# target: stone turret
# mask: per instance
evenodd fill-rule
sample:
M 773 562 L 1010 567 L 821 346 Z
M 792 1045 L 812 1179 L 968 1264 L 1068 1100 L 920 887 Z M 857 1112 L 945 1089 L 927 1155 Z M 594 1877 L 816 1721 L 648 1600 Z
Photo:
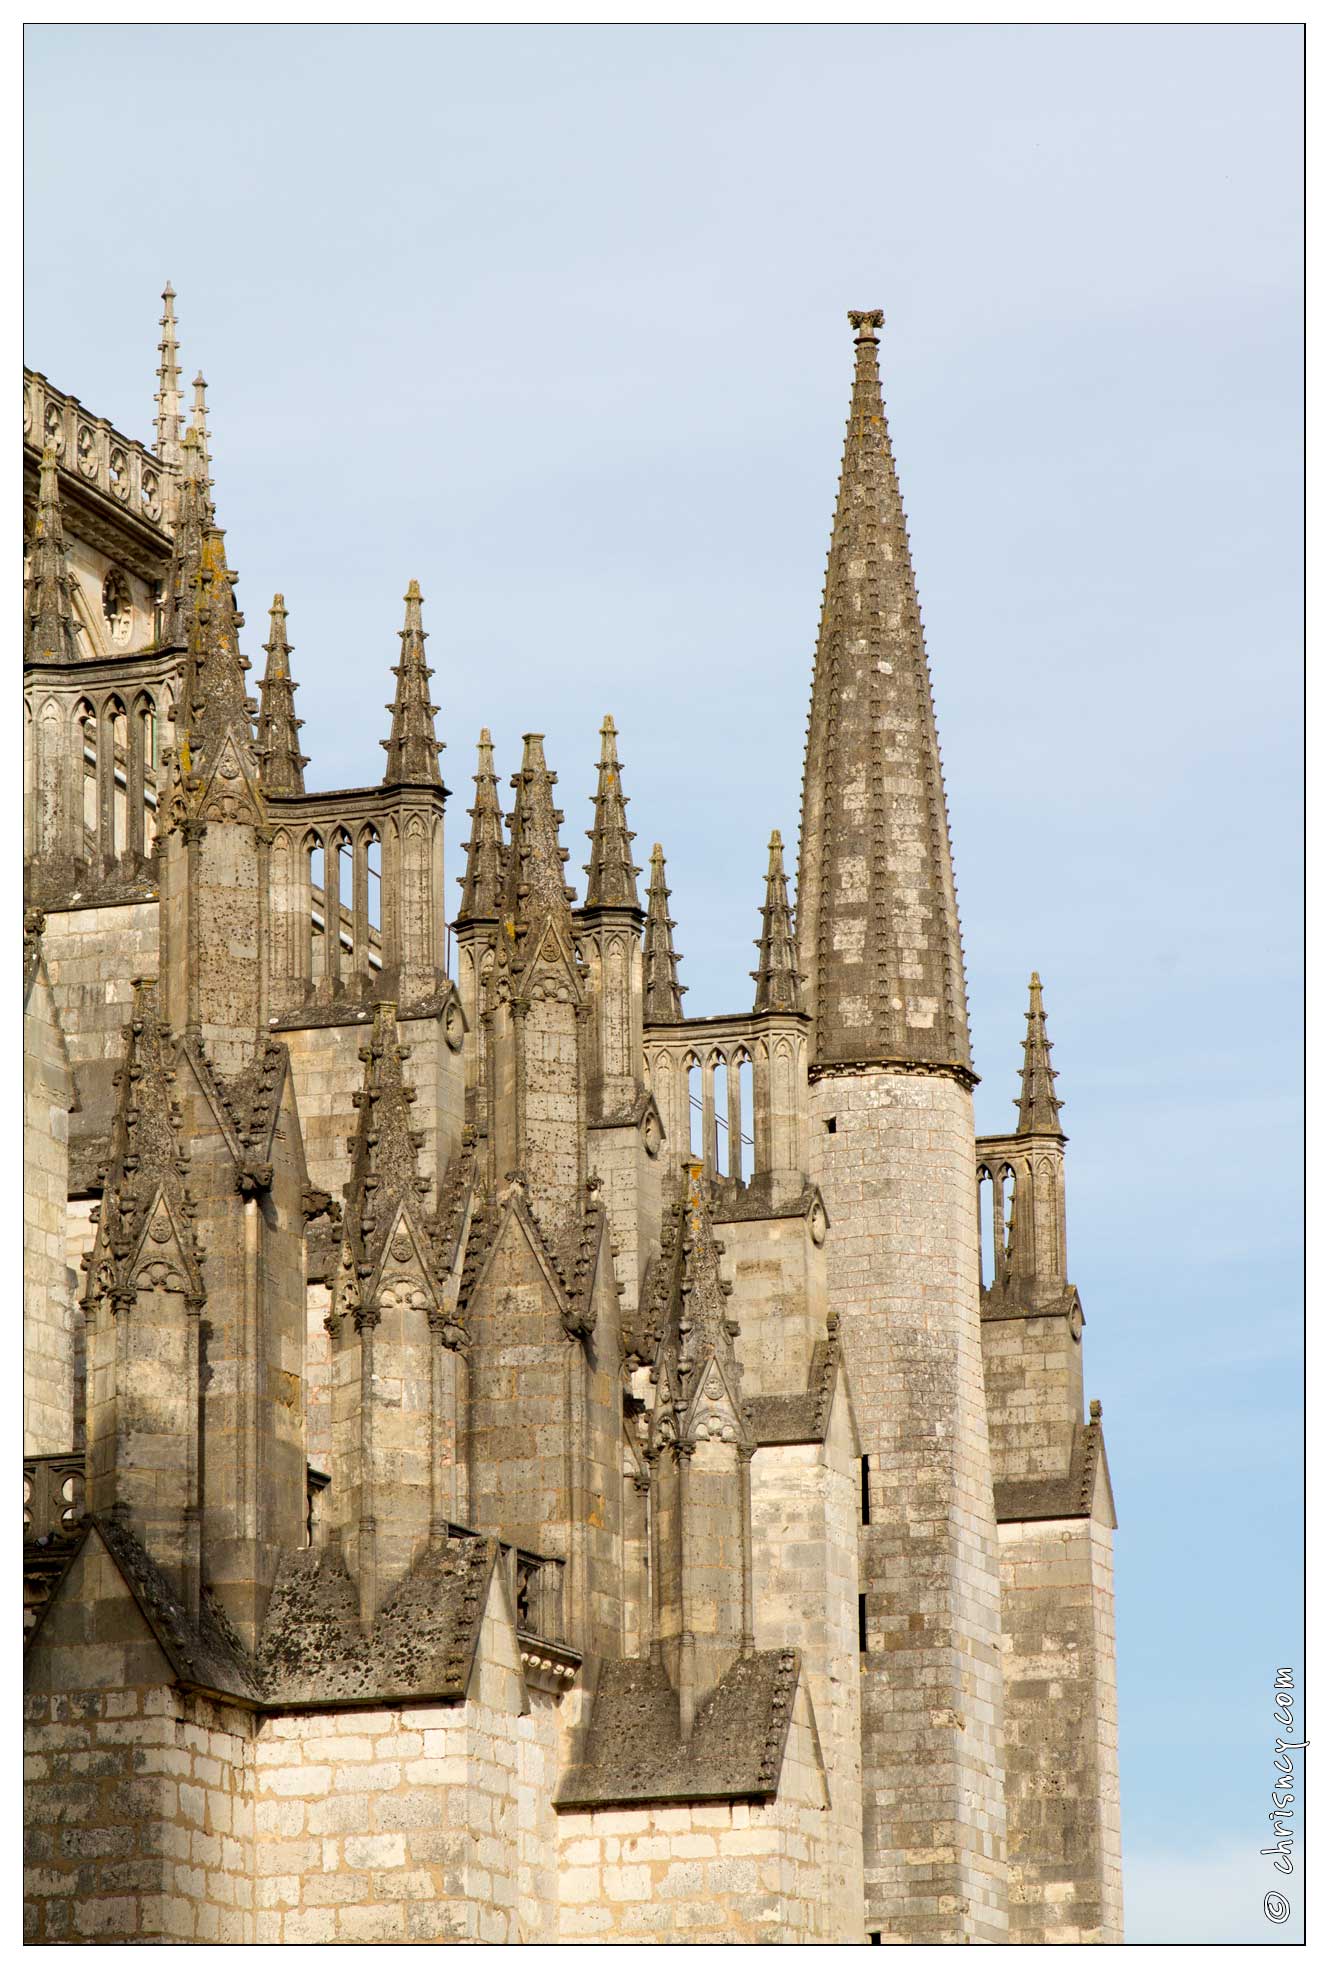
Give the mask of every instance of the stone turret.
M 881 311 L 854 311 L 855 376 L 815 662 L 805 766 L 798 902 L 799 957 L 814 1023 L 810 1077 L 811 1163 L 832 1223 L 854 1231 L 827 1244 L 830 1313 L 839 1317 L 867 1469 L 868 1523 L 864 1533 L 863 1785 L 867 1928 L 893 1940 L 1004 1941 L 1007 1931 L 1001 1717 L 1000 1586 L 979 1330 L 969 1051 L 960 943 L 940 761 L 918 603 L 876 365 Z M 901 1778 L 925 1740 L 927 1778 Z
M 407 589 L 399 659 L 393 670 L 396 682 L 389 739 L 381 741 L 387 756 L 382 784 L 393 794 L 394 812 L 384 840 L 385 939 L 400 953 L 400 965 L 393 987 L 401 1004 L 432 995 L 441 988 L 445 969 L 445 921 L 443 897 L 443 784 L 437 760 L 442 747 L 433 724 L 439 708 L 431 702 L 429 685 L 433 672 L 425 660 L 420 587 L 413 579 Z
M 261 707 L 258 736 L 262 783 L 266 791 L 281 793 L 304 793 L 304 768 L 310 761 L 299 749 L 298 733 L 304 722 L 294 714 L 294 692 L 298 688 L 291 675 L 290 662 L 291 648 L 286 634 L 287 614 L 283 594 L 274 594 L 270 617 L 269 639 L 265 647 L 267 662 L 261 686 Z
M 1062 1139 L 1059 1117 L 1062 1102 L 1055 1096 L 1054 1085 L 1057 1075 L 1050 1062 L 1051 1043 L 1047 1037 L 1045 1012 L 1043 1007 L 1041 979 L 1036 971 L 1031 974 L 1029 1004 L 1020 1095 L 1016 1103 L 1018 1110 L 1017 1133 L 1023 1136 L 1048 1135 Z
M 636 879 L 641 870 L 632 863 L 631 844 L 636 835 L 628 828 L 613 718 L 606 715 L 602 725 L 594 826 L 586 832 L 591 843 L 591 860 L 584 866 L 588 879 L 584 909 L 624 909 L 641 915 Z
M 57 457 L 52 446 L 43 451 L 37 514 L 30 552 L 30 568 L 25 599 L 24 663 L 47 663 L 77 660 L 80 653 L 72 600 L 71 579 L 66 554 L 59 492 Z
M 465 1047 L 466 1099 L 477 1127 L 488 1129 L 488 1046 L 487 995 L 494 967 L 506 874 L 506 853 L 491 734 L 485 727 L 478 741 L 475 802 L 468 812 L 471 823 L 470 837 L 463 845 L 466 861 L 464 875 L 458 878 L 462 891 L 461 905 L 454 925 L 457 942 L 457 986 L 467 1026 Z
M 800 1012 L 804 1010 L 802 982 L 798 969 L 791 910 L 789 906 L 781 836 L 778 830 L 771 835 L 761 936 L 756 941 L 759 954 L 759 967 L 751 975 L 757 986 L 753 1011 L 760 1013 L 769 1011 Z
M 656 842 L 651 853 L 647 914 L 643 946 L 644 982 L 644 1014 L 647 1024 L 676 1023 L 682 1019 L 681 997 L 688 987 L 680 985 L 678 978 L 679 953 L 674 948 L 672 937 L 675 921 L 669 914 L 670 891 L 665 880 L 665 859 L 662 846 Z

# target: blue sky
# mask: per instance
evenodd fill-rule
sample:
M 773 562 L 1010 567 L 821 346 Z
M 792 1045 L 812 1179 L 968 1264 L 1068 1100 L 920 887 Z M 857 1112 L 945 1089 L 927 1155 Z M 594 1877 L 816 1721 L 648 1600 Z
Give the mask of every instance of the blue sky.
M 249 29 L 44 27 L 27 31 L 25 359 L 129 433 L 149 436 L 161 285 L 176 285 L 185 374 L 209 378 L 216 495 L 257 661 L 273 590 L 286 593 L 311 786 L 377 779 L 406 581 L 421 580 L 452 802 L 450 896 L 480 725 L 491 725 L 505 777 L 527 728 L 545 731 L 578 881 L 601 716 L 615 715 L 640 860 L 664 841 L 692 1014 L 746 1006 L 769 829 L 796 841 L 803 722 L 852 363 L 847 307 L 885 307 L 881 361 L 933 662 L 968 960 L 981 1130 L 1004 1127 L 1015 1091 L 1028 971 L 1041 970 L 1070 1138 L 1070 1251 L 1087 1310 L 1086 1391 L 1103 1399 L 1119 1518 L 1119 1648 L 1128 1928 L 1132 1940 L 1295 1940 L 1262 1918 L 1273 1735 L 1273 1669 L 1300 1663 L 1300 1344 L 1301 34 L 1294 28 Z

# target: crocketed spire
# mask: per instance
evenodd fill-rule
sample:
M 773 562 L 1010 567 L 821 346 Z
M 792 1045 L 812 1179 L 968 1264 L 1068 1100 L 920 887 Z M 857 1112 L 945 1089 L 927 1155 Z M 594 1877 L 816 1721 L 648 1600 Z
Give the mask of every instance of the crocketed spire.
M 169 280 L 162 293 L 163 313 L 160 324 L 163 333 L 159 345 L 159 361 L 155 424 L 157 456 L 165 463 L 178 466 L 181 461 L 183 422 L 177 332 L 174 309 L 175 294 Z
M 187 1161 L 180 1133 L 180 1111 L 174 1092 L 174 1056 L 169 1047 L 170 1032 L 161 1019 L 155 980 L 135 980 L 124 1060 L 115 1077 L 117 1100 L 111 1128 L 109 1158 L 95 1244 L 89 1260 L 85 1302 L 107 1291 L 117 1298 L 131 1297 L 139 1283 L 158 1283 L 203 1298 L 201 1257 L 193 1227 L 195 1208 L 186 1180 Z
M 672 1270 L 673 1278 L 654 1369 L 658 1395 L 652 1421 L 652 1436 L 657 1447 L 712 1438 L 732 1442 L 745 1440 L 748 1433 L 741 1393 L 741 1373 L 734 1345 L 737 1329 L 726 1304 L 733 1288 L 721 1277 L 720 1256 L 706 1198 L 703 1164 L 689 1161 L 684 1168 L 682 1194 L 664 1225 L 662 1262 Z
M 771 834 L 765 900 L 762 912 L 762 932 L 756 943 L 759 953 L 759 968 L 751 974 L 757 985 L 753 1012 L 802 1012 L 804 1007 L 784 865 L 782 839 L 778 830 Z
M 238 633 L 244 619 L 235 606 L 232 571 L 227 568 L 223 532 L 213 524 L 206 531 L 201 548 L 194 619 L 191 629 L 187 678 L 188 738 L 196 766 L 205 755 L 209 764 L 219 757 L 228 735 L 247 753 L 246 769 L 258 776 L 253 727 L 244 677 L 251 666 L 240 651 Z
M 262 683 L 258 743 L 262 785 L 269 791 L 280 793 L 304 793 L 303 769 L 309 760 L 299 749 L 298 732 L 304 721 L 294 715 L 294 692 L 298 688 L 290 673 L 291 648 L 286 633 L 287 613 L 282 593 L 274 595 L 271 609 L 269 641 L 264 645 L 267 661 Z
M 575 893 L 564 883 L 563 868 L 569 852 L 561 846 L 558 831 L 565 815 L 553 805 L 552 789 L 558 777 L 549 771 L 544 756 L 542 734 L 525 734 L 522 768 L 510 781 L 516 795 L 510 826 L 511 840 L 507 861 L 504 914 L 518 937 L 548 916 L 558 922 L 571 938 L 570 905 Z
M 57 457 L 54 448 L 47 445 L 42 456 L 37 514 L 30 552 L 30 569 L 25 600 L 24 663 L 49 663 L 75 660 L 79 655 L 77 626 L 74 619 L 71 582 L 65 550 L 59 490 Z
M 189 428 L 181 441 L 181 470 L 173 524 L 173 550 L 163 607 L 162 645 L 188 645 L 197 596 L 204 535 L 213 518 L 208 490 L 207 465 L 197 429 Z
M 401 657 L 392 670 L 397 680 L 395 699 L 389 707 L 393 717 L 389 739 L 380 741 L 387 754 L 384 784 L 401 782 L 442 784 L 437 758 L 442 747 L 435 735 L 434 719 L 439 707 L 430 702 L 429 681 L 434 672 L 425 660 L 424 647 L 427 633 L 422 628 L 421 607 L 422 597 L 418 582 L 412 579 L 405 596 L 405 618 L 401 636 Z
M 688 989 L 678 983 L 678 964 L 680 955 L 673 946 L 672 937 L 675 921 L 669 914 L 670 891 L 666 883 L 664 854 L 660 843 L 655 843 L 651 855 L 646 921 L 643 942 L 644 993 L 644 1019 L 647 1024 L 674 1023 L 682 1019 L 681 995 Z
M 1059 1118 L 1062 1104 L 1053 1090 L 1057 1074 L 1050 1064 L 1051 1043 L 1047 1036 L 1040 975 L 1035 971 L 1031 976 L 1029 990 L 1030 994 L 1020 1096 L 1016 1103 L 1018 1110 L 1017 1135 L 1052 1135 L 1064 1139 Z
M 489 729 L 483 728 L 477 746 L 476 801 L 468 811 L 472 824 L 470 839 L 463 845 L 466 856 L 465 873 L 458 879 L 464 893 L 455 926 L 459 929 L 476 922 L 495 922 L 500 917 L 505 861 L 501 811 L 493 765 L 493 745 Z
M 586 832 L 591 843 L 591 861 L 584 866 L 588 877 L 585 908 L 622 908 L 641 911 L 635 877 L 641 872 L 632 862 L 630 845 L 636 837 L 626 824 L 626 800 L 621 789 L 621 771 L 616 750 L 616 730 L 611 716 L 606 715 L 602 725 L 594 826 Z
M 402 1073 L 409 1050 L 399 1045 L 395 1004 L 385 1001 L 375 1006 L 373 1027 L 360 1054 L 365 1070 L 362 1086 L 351 1098 L 358 1111 L 356 1134 L 347 1143 L 353 1162 L 343 1215 L 344 1241 L 333 1290 L 333 1318 L 354 1314 L 359 1322 L 372 1317 L 389 1240 L 402 1245 L 394 1260 L 417 1273 L 437 1309 L 441 1301 L 442 1265 L 426 1215 L 430 1180 L 420 1172 L 418 1154 L 425 1134 L 412 1125 L 411 1108 L 416 1096 Z
M 213 517 L 215 510 L 212 495 L 212 485 L 209 434 L 207 424 L 206 383 L 200 371 L 193 381 L 194 398 L 193 413 L 191 428 L 198 440 L 200 463 L 200 479 L 204 506 L 208 516 Z
M 961 943 L 942 775 L 924 639 L 898 482 L 884 413 L 877 363 L 877 332 L 884 317 L 878 310 L 853 312 L 856 370 L 818 638 L 805 762 L 798 896 L 799 957 L 814 1018 L 814 1064 L 891 1062 L 971 1068 Z

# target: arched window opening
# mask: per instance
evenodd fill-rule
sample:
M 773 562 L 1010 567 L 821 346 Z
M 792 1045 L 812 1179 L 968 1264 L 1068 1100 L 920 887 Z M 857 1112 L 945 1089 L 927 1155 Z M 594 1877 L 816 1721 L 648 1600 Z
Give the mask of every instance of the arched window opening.
M 76 852 L 85 860 L 94 860 L 97 852 L 98 794 L 98 735 L 97 720 L 93 705 L 82 699 L 74 710 L 74 733 L 76 760 L 75 788 L 81 787 L 81 798 L 76 791 L 74 809 L 79 821 L 79 836 Z
M 336 876 L 336 897 L 337 919 L 335 931 L 340 949 L 348 953 L 354 952 L 351 916 L 354 877 L 352 844 L 349 835 L 340 829 L 335 837 L 334 845 L 337 859 Z
M 382 843 L 376 830 L 371 829 L 367 831 L 365 847 L 367 883 L 366 890 L 366 917 L 371 932 L 376 937 L 381 933 L 382 915 Z
M 980 1286 L 987 1290 L 993 1282 L 992 1254 L 995 1250 L 994 1235 L 994 1197 L 991 1173 L 985 1166 L 978 1171 L 979 1255 Z
M 129 725 L 125 706 L 117 699 L 110 699 L 104 708 L 104 717 L 110 738 L 112 779 L 107 802 L 108 839 L 105 844 L 108 859 L 115 860 L 124 853 L 128 840 Z
M 750 1056 L 744 1051 L 739 1061 L 738 1078 L 739 1097 L 737 1114 L 735 1120 L 740 1146 L 741 1177 L 746 1184 L 754 1173 L 755 1112 L 753 1094 L 753 1064 Z
M 701 1066 L 695 1056 L 689 1055 L 686 1065 L 687 1101 L 688 1105 L 688 1139 L 689 1153 L 694 1157 L 700 1156 L 702 1149 L 702 1120 L 703 1104 L 701 1096 Z
M 717 1051 L 712 1057 L 708 1067 L 708 1076 L 711 1107 L 711 1120 L 707 1145 L 707 1161 L 717 1175 L 726 1174 L 728 1165 L 729 1127 L 727 1074 L 725 1057 Z
M 312 833 L 306 838 L 307 876 L 310 909 L 309 924 L 310 945 L 308 974 L 312 981 L 317 981 L 325 975 L 324 949 L 325 945 L 325 853 L 321 836 Z

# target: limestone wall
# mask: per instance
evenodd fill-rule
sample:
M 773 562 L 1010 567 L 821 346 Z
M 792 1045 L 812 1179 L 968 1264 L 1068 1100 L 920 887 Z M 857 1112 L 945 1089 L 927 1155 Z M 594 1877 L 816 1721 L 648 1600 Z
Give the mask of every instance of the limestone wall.
M 1082 1350 L 1078 1336 L 1064 1312 L 1053 1314 L 982 1321 L 982 1343 L 989 1411 L 989 1430 L 994 1479 L 999 1482 L 1065 1476 L 1069 1467 L 1075 1425 L 1083 1416 Z
M 124 1057 L 123 1029 L 128 1020 L 134 978 L 159 975 L 158 905 L 151 901 L 102 908 L 48 912 L 42 943 L 53 993 L 76 1081 L 80 1111 L 70 1121 L 74 1187 L 80 1187 L 109 1132 L 115 1101 L 112 1077 Z

